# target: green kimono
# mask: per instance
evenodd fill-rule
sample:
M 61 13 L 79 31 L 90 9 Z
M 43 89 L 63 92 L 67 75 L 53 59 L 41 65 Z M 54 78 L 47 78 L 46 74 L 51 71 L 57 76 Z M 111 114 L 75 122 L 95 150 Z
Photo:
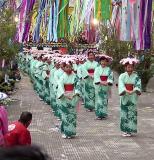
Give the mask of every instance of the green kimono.
M 93 83 L 93 76 L 94 72 L 92 71 L 91 73 L 91 70 L 95 70 L 95 69 L 98 65 L 99 64 L 95 61 L 91 62 L 92 61 L 86 60 L 88 61 L 83 64 L 82 72 L 85 84 L 84 91 L 84 107 L 89 110 L 93 110 L 95 107 L 95 89 Z
M 26 57 L 26 73 L 30 74 L 30 67 L 31 61 L 33 58 L 31 54 L 27 54 Z
M 34 83 L 35 79 L 34 70 L 35 64 L 36 66 L 37 60 L 36 59 L 32 59 L 30 65 L 30 76 L 33 83 Z
M 52 68 L 54 69 L 50 70 L 49 83 L 50 97 L 50 105 L 56 117 L 56 107 L 57 109 L 56 104 L 57 106 L 56 101 L 56 96 L 54 90 L 54 74 L 56 70 L 56 68 Z
M 61 110 L 62 112 L 61 117 L 62 121 L 61 128 L 61 132 L 67 136 L 71 137 L 72 136 L 76 135 L 76 123 L 77 119 L 76 110 L 76 106 L 79 98 L 78 97 L 76 94 L 80 94 L 79 90 L 78 89 L 78 85 L 76 80 L 76 76 L 73 72 L 71 75 L 66 75 L 68 74 L 64 73 L 59 82 L 58 87 L 57 98 L 61 99 L 60 100 Z M 67 85 L 70 84 L 74 85 L 74 88 L 70 91 L 69 92 L 66 88 L 66 84 Z M 68 96 L 72 98 L 70 101 L 66 96 Z
M 42 89 L 43 97 L 44 101 L 48 104 L 50 104 L 50 96 L 49 81 L 49 75 L 46 73 L 50 70 L 49 67 L 48 63 L 44 63 L 43 68 L 42 66 L 43 71 L 42 72 L 43 84 Z
M 113 83 L 113 74 L 110 68 L 108 67 L 104 67 L 100 66 L 95 69 L 94 78 L 95 94 L 95 113 L 98 118 L 103 118 L 107 116 L 108 114 L 108 94 L 110 87 L 109 85 L 105 86 L 100 83 L 104 82 L 108 82 L 106 83 L 111 84 Z
M 64 72 L 60 67 L 59 69 L 54 72 L 54 76 L 53 89 L 56 97 L 56 101 L 55 116 L 58 117 L 60 120 L 61 118 L 61 105 L 58 98 L 57 99 L 58 85 L 59 81 Z
M 42 92 L 43 81 L 42 74 L 41 66 L 43 66 L 43 62 L 39 61 L 37 61 L 36 65 L 34 67 L 35 83 L 35 87 L 37 92 L 41 98 L 43 98 L 41 94 Z
M 121 131 L 128 133 L 137 133 L 137 107 L 136 107 L 138 95 L 136 94 L 137 90 L 140 94 L 141 90 L 141 80 L 135 72 L 134 72 L 129 76 L 127 72 L 124 73 L 119 76 L 119 81 L 118 88 L 119 86 L 120 104 L 121 110 L 120 114 L 120 118 L 121 122 L 120 125 Z M 126 91 L 126 87 L 128 91 L 129 90 L 131 90 L 134 92 L 130 95 L 124 91 Z
M 82 72 L 83 68 L 82 70 L 83 66 L 83 63 L 82 65 L 81 63 L 77 69 L 77 76 L 79 80 L 78 79 L 79 82 L 80 90 L 83 101 L 84 101 L 84 85 L 85 87 L 83 76 L 83 70 Z
M 77 68 L 78 70 L 79 65 L 75 64 L 73 64 L 73 69 L 76 74 L 77 72 Z
M 23 53 L 20 60 L 21 63 L 20 68 L 23 72 L 26 72 L 26 53 Z

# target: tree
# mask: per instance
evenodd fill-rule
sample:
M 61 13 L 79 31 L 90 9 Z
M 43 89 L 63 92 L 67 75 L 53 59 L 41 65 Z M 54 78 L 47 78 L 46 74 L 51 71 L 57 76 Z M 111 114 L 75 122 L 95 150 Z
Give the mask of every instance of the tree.
M 0 59 L 5 59 L 10 60 L 18 53 L 19 49 L 19 47 L 20 45 L 14 41 L 14 39 L 16 31 L 16 24 L 14 20 L 14 16 L 13 11 L 7 8 L 3 8 L 1 9 L 0 10 Z
M 126 57 L 130 54 L 137 57 L 140 61 L 140 63 L 136 68 L 136 70 L 141 78 L 143 91 L 146 91 L 146 87 L 149 80 L 153 75 L 154 72 L 151 66 L 153 62 L 152 59 L 152 53 L 154 52 L 154 48 L 153 47 L 149 50 L 143 51 L 136 51 L 133 47 L 133 42 L 123 42 L 119 40 L 118 39 L 115 32 L 113 28 L 109 28 L 105 25 L 102 25 L 101 30 L 101 34 L 100 39 L 101 37 L 101 42 L 99 48 L 112 57 L 113 57 L 113 61 L 111 65 L 112 69 L 120 74 L 120 73 L 124 72 L 124 67 L 119 64 L 119 63 L 121 59 Z

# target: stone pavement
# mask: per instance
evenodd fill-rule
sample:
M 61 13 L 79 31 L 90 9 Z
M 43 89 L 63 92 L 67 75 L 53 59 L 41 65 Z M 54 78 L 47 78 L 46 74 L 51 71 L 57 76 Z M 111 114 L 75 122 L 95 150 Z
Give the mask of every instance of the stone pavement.
M 22 111 L 31 111 L 33 114 L 33 120 L 31 126 L 29 128 L 32 134 L 32 139 L 33 143 L 38 145 L 43 146 L 50 156 L 55 160 L 154 160 L 154 93 L 143 93 L 139 100 L 138 109 L 138 135 L 135 137 L 122 137 L 119 128 L 119 101 L 117 93 L 117 88 L 113 87 L 112 93 L 112 97 L 109 101 L 109 117 L 107 120 L 99 121 L 94 120 L 95 117 L 93 112 L 86 112 L 82 106 L 77 109 L 78 113 L 78 121 L 77 132 L 78 136 L 74 139 L 62 139 L 60 133 L 55 129 L 55 125 L 59 123 L 53 115 L 50 107 L 43 102 L 39 100 L 39 99 L 33 90 L 29 79 L 27 76 L 23 76 L 22 80 L 18 85 L 19 89 L 13 97 L 19 100 L 8 107 L 9 114 L 9 118 L 11 121 L 17 119 Z

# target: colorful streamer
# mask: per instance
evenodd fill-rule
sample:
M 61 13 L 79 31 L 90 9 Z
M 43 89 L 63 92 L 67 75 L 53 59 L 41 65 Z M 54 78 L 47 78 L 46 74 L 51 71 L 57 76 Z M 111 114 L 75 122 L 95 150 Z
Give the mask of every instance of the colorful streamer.
M 46 4 L 46 0 L 41 0 L 41 2 L 39 8 L 37 20 L 35 28 L 33 35 L 33 41 L 35 42 L 39 42 L 40 38 L 40 29 L 42 18 L 42 13 L 45 8 Z
M 57 30 L 58 24 L 58 18 L 59 0 L 55 0 L 53 4 L 50 9 L 50 13 L 49 22 L 48 28 L 47 41 L 52 42 L 50 41 L 58 42 Z
M 103 20 L 109 20 L 111 15 L 111 5 L 110 0 L 95 0 L 94 11 L 94 18 L 95 18 L 100 21 Z
M 60 12 L 59 13 L 58 29 L 58 38 L 63 38 L 68 37 L 69 32 L 68 31 L 68 25 L 69 27 L 68 18 L 68 14 L 69 0 L 60 0 L 59 7 Z
M 24 31 L 24 28 L 26 16 L 27 4 L 27 0 L 22 0 L 22 2 L 20 6 L 20 8 L 19 21 L 18 28 L 16 36 L 16 41 L 20 42 L 21 44 L 22 42 L 23 35 Z
M 152 18 L 152 0 L 146 0 L 148 1 L 141 0 L 140 2 L 141 6 L 140 15 L 140 38 L 137 42 L 136 40 L 136 48 L 137 50 L 150 49 L 151 45 L 151 33 L 152 21 L 151 16 Z
M 35 0 L 29 0 L 29 3 L 27 3 L 26 17 L 24 29 L 22 40 L 22 42 L 27 41 L 28 41 L 30 27 L 31 25 L 32 14 L 31 13 L 33 9 L 34 3 L 35 5 Z

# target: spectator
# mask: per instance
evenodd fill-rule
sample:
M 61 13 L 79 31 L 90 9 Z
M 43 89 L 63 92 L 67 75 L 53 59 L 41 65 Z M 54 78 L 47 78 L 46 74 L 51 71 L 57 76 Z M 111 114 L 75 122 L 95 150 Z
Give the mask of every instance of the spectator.
M 7 99 L 7 95 L 1 92 L 0 93 L 0 147 L 3 147 L 4 145 L 4 135 L 7 133 L 8 129 L 8 121 L 7 112 L 5 108 L 1 103 L 1 100 L 5 99 L 6 97 Z
M 31 145 L 31 136 L 29 130 L 27 129 L 30 124 L 32 120 L 32 113 L 28 112 L 23 112 L 21 115 L 19 120 L 15 122 L 13 122 L 10 126 L 9 124 L 8 130 L 9 130 L 7 134 L 5 136 L 5 142 L 7 147 L 10 147 L 20 145 Z
M 43 152 L 42 152 L 40 148 L 35 146 L 15 146 L 17 147 L 9 148 L 1 148 L 0 151 L 0 160 L 49 160 L 49 159 L 48 155 Z

